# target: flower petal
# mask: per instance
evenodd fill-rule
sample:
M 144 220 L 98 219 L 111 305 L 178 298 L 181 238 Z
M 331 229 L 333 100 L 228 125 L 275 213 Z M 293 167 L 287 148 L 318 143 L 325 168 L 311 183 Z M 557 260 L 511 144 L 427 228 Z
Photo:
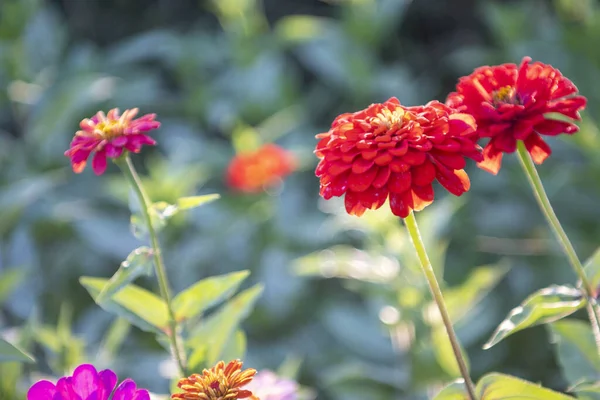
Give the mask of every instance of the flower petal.
M 136 390 L 136 386 L 135 382 L 130 379 L 125 379 L 117 388 L 113 396 L 112 400 L 131 400 Z
M 105 171 L 107 167 L 107 164 L 106 153 L 104 149 L 103 150 L 96 152 L 92 161 L 92 168 L 95 174 L 99 176 L 100 175 L 102 175 Z
M 36 383 L 28 390 L 27 395 L 27 400 L 54 400 L 56 392 L 56 387 L 53 383 L 46 380 L 41 380 Z
M 87 364 L 83 364 L 76 368 L 73 373 L 72 382 L 73 389 L 76 394 L 80 396 L 82 400 L 92 399 L 92 395 L 96 393 L 99 388 L 99 383 L 98 374 L 94 366 Z
M 483 161 L 476 163 L 478 167 L 492 174 L 497 175 L 501 167 L 503 152 L 499 150 L 495 147 L 491 141 L 490 141 L 483 150 Z
M 537 164 L 542 164 L 547 157 L 552 153 L 550 148 L 541 137 L 540 135 L 536 134 L 531 134 L 524 142 L 526 147 L 533 160 Z
M 413 199 L 411 191 L 406 191 L 401 193 L 390 193 L 390 207 L 393 214 L 401 218 L 406 218 L 410 213 L 412 209 L 413 205 Z
M 113 391 L 116 385 L 117 381 L 117 375 L 112 371 L 107 369 L 102 371 L 98 373 L 99 383 L 99 388 L 97 396 L 97 400 L 107 400 L 110 395 Z

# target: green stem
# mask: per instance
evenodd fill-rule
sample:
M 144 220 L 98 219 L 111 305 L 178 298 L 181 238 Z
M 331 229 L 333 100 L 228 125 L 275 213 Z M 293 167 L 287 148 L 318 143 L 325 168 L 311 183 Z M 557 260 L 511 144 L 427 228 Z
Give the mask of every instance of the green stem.
M 178 333 L 177 324 L 173 310 L 168 280 L 164 263 L 157 235 L 153 225 L 149 209 L 151 203 L 143 187 L 142 183 L 128 154 L 115 161 L 122 171 L 136 195 L 139 201 L 141 211 L 148 230 L 153 253 L 155 269 L 162 299 L 165 301 L 168 310 L 169 322 L 169 328 L 168 337 L 170 341 L 171 351 L 176 360 L 181 377 L 187 376 L 186 371 L 184 355 L 182 349 L 178 343 Z
M 421 265 L 422 269 L 439 310 L 444 324 L 461 374 L 464 379 L 465 386 L 470 399 L 477 400 L 474 385 L 470 377 L 461 349 L 458 339 L 453 328 L 452 323 L 443 298 L 442 292 L 427 254 L 425 246 L 422 240 L 414 214 L 411 212 L 404 220 Z
M 573 246 L 561 225 L 553 209 L 534 164 L 523 142 L 518 140 L 517 151 L 520 162 L 531 186 L 538 203 L 543 213 L 569 261 L 574 271 L 582 282 L 582 286 L 585 293 L 588 304 L 587 310 L 594 334 L 599 353 L 600 351 L 600 318 L 599 311 L 594 296 L 595 289 L 587 277 L 584 268 L 579 259 Z

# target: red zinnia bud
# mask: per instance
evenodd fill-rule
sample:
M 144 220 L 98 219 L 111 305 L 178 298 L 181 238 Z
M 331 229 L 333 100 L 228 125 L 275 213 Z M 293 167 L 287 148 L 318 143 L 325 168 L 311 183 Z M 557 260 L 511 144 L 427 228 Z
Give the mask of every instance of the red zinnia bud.
M 522 140 L 535 163 L 540 164 L 551 154 L 551 150 L 540 135 L 555 136 L 562 133 L 572 134 L 578 131 L 578 127 L 573 123 L 554 119 L 547 113 L 557 113 L 575 120 L 580 120 L 579 111 L 585 108 L 586 98 L 577 94 L 578 90 L 573 83 L 552 66 L 538 62 L 530 64 L 531 58 L 525 56 L 519 68 L 514 64 L 505 64 L 491 67 L 485 66 L 477 68 L 471 75 L 460 78 L 456 91 L 448 96 L 446 104 L 457 109 L 457 111 L 470 114 L 476 119 L 478 136 L 491 138 L 483 150 L 484 160 L 477 166 L 496 175 L 500 169 L 503 153 L 511 153 L 516 150 L 517 140 Z
M 107 168 L 107 158 L 119 158 L 125 149 L 138 154 L 144 145 L 156 145 L 155 140 L 143 133 L 160 127 L 160 122 L 155 121 L 156 114 L 147 114 L 137 119 L 133 119 L 138 113 L 138 109 L 125 110 L 123 114 L 119 116 L 119 110 L 115 108 L 110 110 L 106 115 L 101 110 L 93 117 L 82 120 L 80 124 L 81 130 L 77 131 L 65 155 L 70 158 L 74 172 L 78 173 L 82 172 L 91 153 L 96 152 L 92 161 L 92 167 L 96 175 L 101 175 Z
M 246 152 L 236 155 L 231 161 L 227 170 L 227 184 L 235 190 L 248 193 L 256 193 L 279 182 L 296 169 L 296 164 L 295 159 L 291 153 L 274 144 L 266 144 L 257 150 L 252 152 Z
M 405 219 L 412 210 L 421 210 L 432 202 L 434 198 L 432 183 L 436 178 L 452 195 L 460 196 L 470 188 L 470 181 L 464 169 L 466 156 L 481 161 L 479 147 L 473 142 L 473 134 L 476 129 L 475 121 L 470 115 L 458 113 L 441 103 L 433 101 L 424 106 L 403 107 L 395 97 L 382 104 L 373 104 L 360 112 L 343 114 L 336 118 L 328 132 L 317 135 L 320 140 L 314 153 L 321 159 L 316 170 L 321 186 L 320 194 L 326 199 L 345 194 L 345 206 L 348 213 L 359 216 L 369 209 L 378 209 L 389 198 L 391 210 L 396 215 Z

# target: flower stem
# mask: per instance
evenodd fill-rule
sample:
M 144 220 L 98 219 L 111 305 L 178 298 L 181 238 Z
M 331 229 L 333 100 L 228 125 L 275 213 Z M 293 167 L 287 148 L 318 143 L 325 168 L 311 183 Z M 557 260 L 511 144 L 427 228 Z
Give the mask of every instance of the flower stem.
M 561 225 L 552 207 L 544 188 L 541 180 L 533 162 L 523 142 L 518 140 L 517 150 L 518 156 L 521 164 L 531 186 L 538 203 L 541 209 L 570 263 L 573 269 L 581 281 L 584 292 L 588 303 L 587 308 L 588 314 L 594 334 L 596 345 L 600 354 L 600 317 L 594 295 L 595 288 L 591 284 L 579 259 L 573 246 Z
M 470 400 L 477 400 L 474 385 L 470 377 L 461 349 L 458 339 L 453 328 L 451 320 L 445 304 L 441 290 L 433 269 L 428 257 L 425 246 L 422 240 L 414 214 L 411 212 L 404 220 L 421 265 L 424 274 L 428 282 L 431 291 L 439 310 L 444 324 L 461 374 L 464 380 L 465 386 Z
M 181 377 L 186 377 L 185 356 L 182 349 L 178 343 L 178 335 L 177 324 L 173 310 L 168 280 L 164 263 L 157 235 L 151 219 L 149 208 L 151 203 L 143 187 L 142 183 L 128 154 L 115 161 L 122 171 L 137 196 L 142 214 L 147 227 L 153 252 L 155 269 L 162 299 L 164 300 L 168 310 L 169 322 L 169 330 L 168 337 L 170 341 L 171 352 L 176 360 Z

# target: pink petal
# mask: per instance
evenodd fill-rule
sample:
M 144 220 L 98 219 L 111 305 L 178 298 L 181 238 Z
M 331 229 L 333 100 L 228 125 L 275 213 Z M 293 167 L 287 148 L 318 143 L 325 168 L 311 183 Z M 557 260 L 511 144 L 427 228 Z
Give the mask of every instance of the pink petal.
M 83 364 L 76 368 L 74 372 L 73 371 L 72 383 L 74 391 L 80 396 L 82 400 L 86 400 L 96 393 L 99 387 L 98 373 L 92 365 L 88 364 Z
M 116 390 L 112 400 L 131 400 L 136 390 L 136 384 L 130 379 L 126 379 L 120 384 Z
M 117 381 L 117 375 L 113 371 L 109 370 L 102 370 L 98 375 L 100 383 L 98 392 L 97 396 L 97 400 L 107 400 L 110 395 L 113 391 L 116 385 Z
M 43 380 L 36 383 L 31 387 L 27 393 L 27 400 L 53 400 L 56 392 L 56 386 L 52 383 L 46 380 Z
M 96 175 L 102 175 L 105 171 L 107 167 L 106 151 L 102 150 L 98 152 L 97 152 L 94 157 L 92 161 L 92 166 L 93 170 Z

